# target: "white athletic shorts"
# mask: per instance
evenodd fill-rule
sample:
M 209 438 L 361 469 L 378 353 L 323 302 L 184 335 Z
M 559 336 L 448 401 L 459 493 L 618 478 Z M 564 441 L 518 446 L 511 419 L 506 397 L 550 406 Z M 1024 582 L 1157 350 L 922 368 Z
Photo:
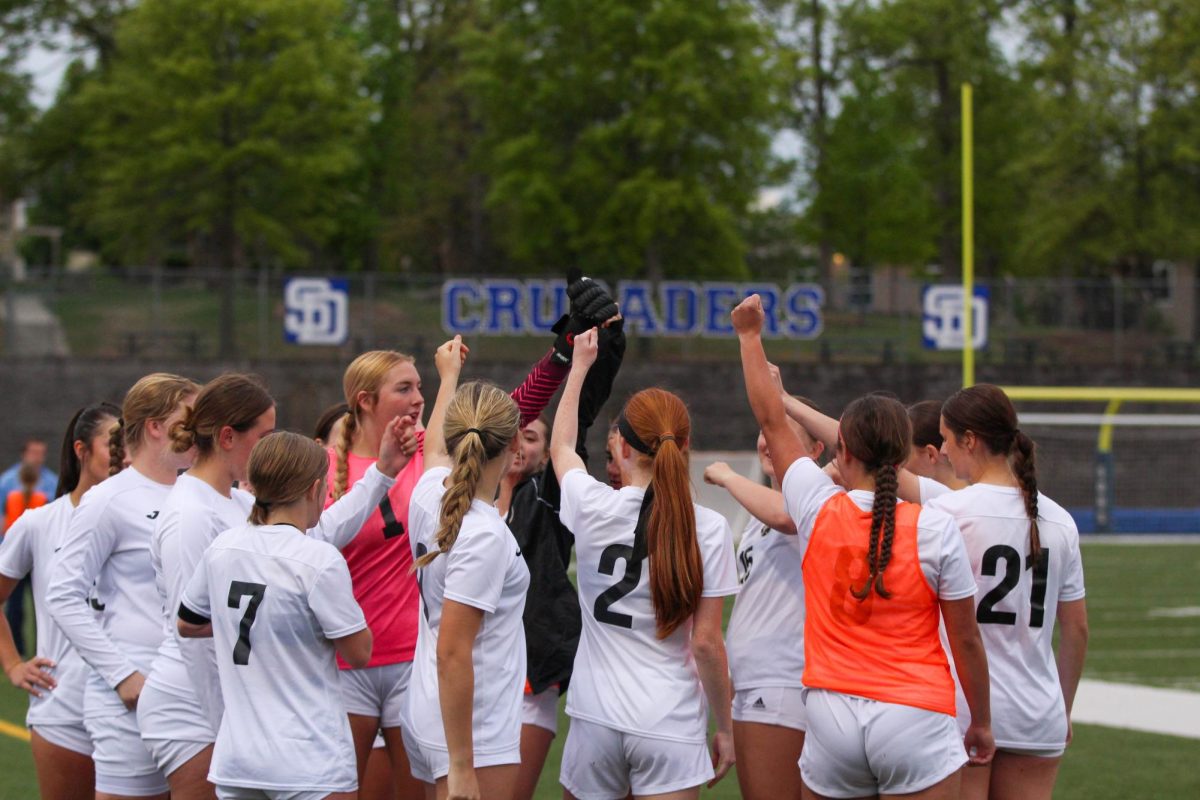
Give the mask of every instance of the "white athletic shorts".
M 801 731 L 807 731 L 807 717 L 803 697 L 803 689 L 792 687 L 765 687 L 738 690 L 734 693 L 732 705 L 732 718 L 740 722 L 757 723 L 781 726 Z
M 381 728 L 397 728 L 401 726 L 403 699 L 410 681 L 412 661 L 359 669 L 339 670 L 340 684 L 343 701 L 347 713 L 371 717 L 379 717 Z
M 405 750 L 409 760 L 411 773 L 414 778 L 428 784 L 434 784 L 439 779 L 449 774 L 449 757 L 448 750 L 418 742 L 404 726 L 401 730 Z M 476 769 L 486 767 L 521 763 L 519 743 L 511 749 L 492 753 L 474 753 L 473 762 Z
M 117 714 L 86 717 L 84 723 L 94 747 L 93 756 L 95 767 L 95 787 L 97 792 L 134 797 L 149 796 L 166 793 L 168 786 L 165 775 L 159 768 L 141 738 L 135 710 Z
M 34 723 L 29 727 L 43 739 L 53 745 L 90 757 L 93 753 L 93 745 L 84 723 L 81 721 L 75 724 L 50 724 Z
M 536 695 L 528 694 L 523 694 L 522 716 L 521 721 L 523 725 L 535 726 L 549 731 L 555 736 L 557 732 L 559 689 L 555 687 L 551 687 Z
M 162 773 L 169 776 L 206 748 L 214 744 L 215 736 L 202 709 L 194 697 L 186 698 L 162 689 L 151 683 L 147 683 L 140 696 L 136 713 L 142 740 Z
M 323 800 L 336 792 L 326 790 L 306 791 L 263 789 L 255 789 L 217 785 L 216 790 L 217 800 Z
M 576 718 L 572 718 L 562 757 L 560 784 L 579 800 L 621 800 L 631 792 L 636 796 L 661 794 L 703 785 L 715 776 L 706 742 L 688 743 L 639 736 Z
M 1032 748 L 996 747 L 997 752 L 1002 752 L 1020 756 L 1026 756 L 1044 758 L 1056 758 L 1064 755 L 1066 747 L 1064 743 L 1064 746 L 1044 748 Z
M 805 703 L 809 726 L 800 762 L 802 780 L 812 790 L 827 797 L 840 798 L 913 793 L 931 787 L 954 773 L 967 762 L 967 754 L 953 716 L 909 706 L 882 702 L 825 690 L 805 689 Z

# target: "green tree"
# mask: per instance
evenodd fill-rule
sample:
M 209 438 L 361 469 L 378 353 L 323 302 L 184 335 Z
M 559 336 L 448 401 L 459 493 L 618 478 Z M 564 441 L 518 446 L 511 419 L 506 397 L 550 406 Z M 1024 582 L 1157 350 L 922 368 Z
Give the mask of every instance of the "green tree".
M 479 157 L 491 181 L 488 200 L 499 239 L 516 264 L 541 268 L 566 263 L 611 276 L 734 276 L 746 274 L 739 226 L 767 172 L 771 126 L 778 120 L 777 85 L 769 68 L 770 42 L 745 3 L 732 0 L 613 0 L 609 2 L 497 0 L 489 4 L 482 28 L 468 39 L 469 86 L 486 127 Z
M 829 303 L 836 297 L 832 290 L 835 225 L 826 206 L 814 202 L 832 181 L 840 178 L 830 170 L 830 137 L 845 56 L 845 44 L 838 18 L 845 4 L 844 0 L 758 0 L 756 4 L 772 37 L 780 77 L 784 80 L 786 94 L 784 126 L 803 140 L 803 150 L 795 179 L 802 205 L 802 223 L 796 232 L 815 244 L 818 270 Z
M 34 44 L 50 49 L 66 49 L 94 52 L 103 68 L 111 59 L 116 49 L 116 28 L 120 20 L 133 4 L 133 0 L 0 0 L 0 30 L 7 46 L 16 51 L 22 51 Z
M 117 34 L 117 56 L 105 77 L 86 86 L 80 102 L 95 116 L 84 140 L 95 157 L 89 172 L 94 185 L 83 208 L 90 224 L 128 258 L 160 258 L 166 249 L 185 242 L 200 262 L 231 270 L 247 265 L 319 263 L 324 243 L 335 233 L 339 206 L 355 201 L 347 177 L 353 172 L 369 106 L 358 94 L 362 62 L 340 26 L 343 8 L 339 0 L 145 0 L 125 18 Z M 224 280 L 219 348 L 223 356 L 233 354 L 233 279 Z
M 933 190 L 920 169 L 919 153 L 924 140 L 912 124 L 917 100 L 910 94 L 887 90 L 879 74 L 864 70 L 855 72 L 853 90 L 847 94 L 831 127 L 827 158 L 829 174 L 834 177 L 814 201 L 812 212 L 826 220 L 835 236 L 834 242 L 855 266 L 865 267 L 883 264 L 924 264 L 937 255 L 938 216 Z
M 975 136 L 978 240 L 986 258 L 982 264 L 1000 270 L 1011 257 L 1005 217 L 1015 214 L 1021 198 L 1011 185 L 1013 177 L 1007 173 L 1007 159 L 1020 141 L 1021 111 L 1024 107 L 1019 86 L 995 39 L 1004 3 L 1000 0 L 891 0 L 882 3 L 856 0 L 841 17 L 853 63 L 852 90 L 868 87 L 877 96 L 895 93 L 899 102 L 908 103 L 909 115 L 892 120 L 910 131 L 888 134 L 895 141 L 905 143 L 904 150 L 893 151 L 893 158 L 904 158 L 922 177 L 934 202 L 935 257 L 946 274 L 957 274 L 961 261 L 961 109 L 960 84 L 967 80 L 975 86 Z M 880 83 L 860 77 L 878 74 Z M 926 229 L 917 224 L 908 235 Z M 844 135 L 854 136 L 854 131 L 843 128 Z
M 28 76 L 18 71 L 11 57 L 0 58 L 0 206 L 4 205 L 6 197 L 11 198 L 16 195 L 23 180 L 24 164 L 24 148 L 27 131 L 33 117 L 33 109 L 29 99 L 30 84 Z
M 356 217 L 372 226 L 363 263 L 384 270 L 403 269 L 436 270 L 446 272 L 484 272 L 492 266 L 493 251 L 484 208 L 486 181 L 471 156 L 480 136 L 480 122 L 472 116 L 469 99 L 461 81 L 464 71 L 460 34 L 478 12 L 475 0 L 444 0 L 440 2 L 411 2 L 407 0 L 355 0 L 352 11 L 353 27 L 367 62 L 366 89 L 379 111 L 371 121 L 363 163 L 366 204 Z
M 1194 222 L 1200 211 L 1200 163 L 1194 143 L 1196 126 L 1200 121 L 1200 8 L 1186 0 L 1112 0 L 1084 3 L 1073 0 L 1058 0 L 1049 4 L 1027 3 L 1022 8 L 1024 22 L 1031 32 L 1032 56 L 1025 68 L 1030 80 L 1044 87 L 1038 98 L 1039 137 L 1021 165 L 1031 186 L 1031 202 L 1020 227 L 1020 250 L 1033 270 L 1077 275 L 1146 277 L 1158 258 L 1195 259 L 1200 240 Z

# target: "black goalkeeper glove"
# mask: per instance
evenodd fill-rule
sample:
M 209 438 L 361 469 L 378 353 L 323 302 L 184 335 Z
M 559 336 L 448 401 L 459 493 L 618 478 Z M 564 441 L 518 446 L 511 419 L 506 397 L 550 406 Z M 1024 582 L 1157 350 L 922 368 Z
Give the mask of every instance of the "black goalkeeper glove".
M 590 322 L 592 326 L 598 327 L 618 313 L 618 307 L 615 301 L 602 286 L 590 278 L 580 277 L 568 286 L 567 293 L 571 301 L 571 314 L 579 316 Z
M 578 269 L 571 269 L 568 274 L 568 283 L 567 294 L 570 301 L 570 310 L 551 328 L 557 335 L 554 345 L 555 359 L 562 363 L 569 363 L 572 357 L 574 337 L 594 327 L 598 327 L 618 313 L 618 306 L 606 290 L 591 278 L 583 277 Z

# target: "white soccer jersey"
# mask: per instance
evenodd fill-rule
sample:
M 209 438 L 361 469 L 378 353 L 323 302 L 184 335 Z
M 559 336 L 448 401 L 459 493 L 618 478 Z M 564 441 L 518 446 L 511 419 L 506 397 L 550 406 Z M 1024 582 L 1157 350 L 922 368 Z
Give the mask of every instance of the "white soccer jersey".
M 212 620 L 215 649 L 225 705 L 208 778 L 213 784 L 269 790 L 349 792 L 357 788 L 356 762 L 347 714 L 343 708 L 333 640 L 366 629 L 366 621 L 353 595 L 348 566 L 336 547 L 307 537 L 290 525 L 253 526 L 249 524 L 221 533 L 204 554 L 185 589 L 181 603 L 190 610 Z
M 165 502 L 151 544 L 151 553 L 159 595 L 163 602 L 164 638 L 149 679 L 157 687 L 187 702 L 198 703 L 214 732 L 218 729 L 223 709 L 216 659 L 212 641 L 208 639 L 183 639 L 178 636 L 175 623 L 183 590 L 205 551 L 221 532 L 245 525 L 254 501 L 253 495 L 235 488 L 227 498 L 202 480 L 186 474 L 180 477 Z M 394 481 L 372 467 L 360 481 L 336 503 L 326 509 L 317 525 L 308 533 L 311 538 L 333 544 L 340 549 L 352 540 Z
M 582 469 L 571 470 L 562 478 L 560 519 L 575 534 L 578 570 L 577 580 L 583 614 L 583 624 L 566 709 L 570 716 L 640 736 L 682 742 L 706 742 L 707 704 L 691 651 L 692 620 L 686 622 L 665 639 L 659 639 L 649 583 L 649 560 L 633 560 L 635 529 L 646 490 L 632 486 L 617 490 L 595 480 Z M 722 515 L 696 504 L 697 537 L 703 568 L 703 597 L 721 597 L 737 593 L 738 589 L 731 530 Z
M 519 747 L 523 690 L 526 674 L 526 647 L 522 617 L 530 576 L 514 537 L 495 507 L 474 499 L 451 550 L 418 571 L 421 610 L 412 676 L 405 702 L 404 721 L 413 738 L 427 747 L 447 749 L 439 700 L 436 655 L 438 635 L 444 602 L 449 599 L 484 611 L 483 620 L 473 646 L 474 692 L 472 723 L 474 753 L 478 756 L 509 751 Z M 436 549 L 435 539 L 445 480 L 451 472 L 446 468 L 433 468 L 426 471 L 412 491 L 410 506 L 410 537 L 414 560 Z
M 958 600 L 975 595 L 975 585 L 963 539 L 954 519 L 943 511 L 923 506 L 918 514 L 917 529 L 918 556 L 923 575 L 936 597 L 942 600 Z M 797 460 L 789 467 L 782 484 L 786 510 L 796 526 L 802 560 L 818 515 L 826 502 L 845 490 L 833 482 L 831 478 L 808 457 Z M 854 489 L 847 494 L 860 509 L 871 510 L 874 500 L 874 492 Z
M 59 556 L 52 566 L 46 594 L 47 604 L 54 619 L 76 650 L 109 688 L 114 688 L 135 671 L 147 674 L 163 636 L 161 610 L 148 548 L 156 522 L 171 486 L 153 481 L 131 466 L 87 491 L 72 517 Z M 116 691 L 97 695 L 105 710 L 96 709 L 97 713 L 125 713 L 125 709 Z M 89 598 L 95 596 L 96 603 L 89 605 Z M 101 612 L 98 620 L 93 608 Z
M 726 645 L 734 690 L 775 687 L 801 688 L 804 662 L 804 593 L 798 536 L 780 533 L 752 517 L 747 524 L 737 550 L 737 566 L 741 587 L 734 605 L 726 633 Z
M 53 690 L 43 690 L 40 698 L 30 695 L 26 725 L 82 725 L 84 689 L 90 670 L 52 618 L 46 606 L 46 593 L 51 565 L 64 538 L 75 507 L 67 494 L 45 506 L 26 511 L 7 532 L 0 544 L 0 574 L 18 580 L 30 574 L 36 614 L 37 655 L 51 659 L 57 665 L 50 670 L 58 684 Z
M 1044 495 L 1038 495 L 1038 519 L 1042 558 L 1036 570 L 1029 559 L 1029 523 L 1020 489 L 978 483 L 958 491 L 945 492 L 929 502 L 929 507 L 951 514 L 959 523 L 977 584 L 976 615 L 987 653 L 991 688 L 992 729 L 997 746 L 1036 749 L 1061 747 L 1066 740 L 1067 718 L 1053 650 L 1053 635 L 1059 602 L 1083 599 L 1085 593 L 1078 532 L 1073 519 L 1062 507 Z M 960 688 L 958 705 L 960 728 L 970 722 Z
M 195 708 L 195 714 L 207 720 L 213 736 L 218 728 L 223 707 L 219 689 L 219 679 L 212 641 L 208 639 L 183 640 L 178 635 L 175 622 L 184 589 L 203 553 L 220 532 L 245 524 L 254 497 L 235 489 L 226 497 L 198 478 L 185 474 L 180 476 L 164 503 L 150 546 L 158 593 L 162 604 L 164 637 L 146 683 Z

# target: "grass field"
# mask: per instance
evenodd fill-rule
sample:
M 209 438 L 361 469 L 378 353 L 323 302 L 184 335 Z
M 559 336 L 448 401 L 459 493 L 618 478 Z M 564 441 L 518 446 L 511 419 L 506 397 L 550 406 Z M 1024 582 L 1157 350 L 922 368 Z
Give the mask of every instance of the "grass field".
M 1200 571 L 1200 544 L 1086 544 L 1083 551 L 1092 631 L 1085 677 L 1200 691 L 1200 593 L 1194 579 Z M 1058 800 L 1103 800 L 1107 798 L 1200 798 L 1200 741 L 1078 724 L 1074 741 L 1064 761 L 1055 795 Z M 28 744 L 0 733 L 0 800 L 24 800 L 37 796 Z M 557 778 L 564 734 L 556 739 L 536 796 L 540 800 L 562 797 Z M 0 690 L 0 720 L 18 724 L 24 720 L 25 697 L 6 684 Z M 713 790 L 701 792 L 705 798 L 738 798 L 736 777 L 731 775 Z M 566 731 L 566 720 L 560 713 L 560 731 Z

